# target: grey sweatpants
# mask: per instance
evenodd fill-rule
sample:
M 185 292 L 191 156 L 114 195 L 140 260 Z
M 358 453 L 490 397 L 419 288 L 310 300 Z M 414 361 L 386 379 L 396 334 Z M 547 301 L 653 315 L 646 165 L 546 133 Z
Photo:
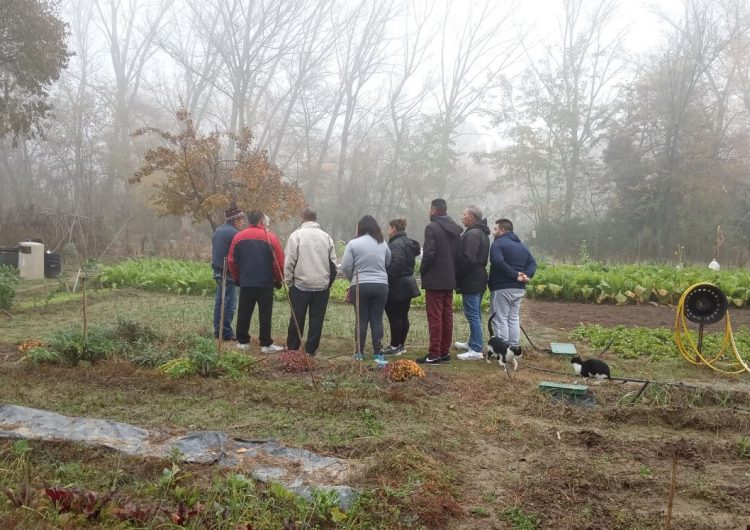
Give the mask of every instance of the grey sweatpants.
M 525 289 L 511 288 L 492 291 L 490 296 L 491 310 L 493 314 L 492 321 L 493 330 L 495 335 L 506 340 L 512 345 L 518 345 L 520 337 L 520 308 L 522 299 L 525 294 Z

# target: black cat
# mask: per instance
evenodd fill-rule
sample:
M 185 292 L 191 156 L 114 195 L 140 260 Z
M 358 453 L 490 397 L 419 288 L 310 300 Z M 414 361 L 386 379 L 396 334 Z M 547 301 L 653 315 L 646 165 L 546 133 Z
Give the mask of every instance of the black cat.
M 517 370 L 518 364 L 518 360 L 523 356 L 523 351 L 519 345 L 510 345 L 507 340 L 500 337 L 495 337 L 492 323 L 493 313 L 488 320 L 488 328 L 490 336 L 487 347 L 486 360 L 489 364 L 491 358 L 497 358 L 499 364 L 508 374 L 508 368 L 507 364 L 512 363 L 513 365 L 512 371 Z
M 611 380 L 610 369 L 607 363 L 598 359 L 589 359 L 584 361 L 578 356 L 574 356 L 571 361 L 576 374 L 587 378 L 592 377 L 599 379 L 606 379 Z

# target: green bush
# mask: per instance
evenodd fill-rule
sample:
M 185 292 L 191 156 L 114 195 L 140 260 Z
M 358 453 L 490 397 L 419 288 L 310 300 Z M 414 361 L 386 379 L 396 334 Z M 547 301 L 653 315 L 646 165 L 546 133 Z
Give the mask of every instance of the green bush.
M 16 292 L 16 288 L 20 280 L 17 269 L 4 265 L 0 265 L 0 309 L 6 310 L 10 310 L 14 301 Z
M 49 349 L 58 352 L 61 358 L 72 365 L 76 365 L 82 361 L 92 362 L 110 357 L 115 352 L 116 346 L 112 332 L 102 328 L 93 328 L 88 330 L 85 343 L 83 339 L 83 333 L 81 328 L 71 328 L 56 332 L 49 340 Z
M 157 370 L 174 378 L 179 378 L 194 375 L 200 375 L 206 377 L 228 376 L 234 378 L 240 377 L 254 362 L 251 358 L 244 354 L 237 352 L 226 352 L 218 356 L 215 340 L 197 335 L 189 335 L 184 338 L 184 343 L 187 354 L 181 357 L 170 360 L 160 365 Z

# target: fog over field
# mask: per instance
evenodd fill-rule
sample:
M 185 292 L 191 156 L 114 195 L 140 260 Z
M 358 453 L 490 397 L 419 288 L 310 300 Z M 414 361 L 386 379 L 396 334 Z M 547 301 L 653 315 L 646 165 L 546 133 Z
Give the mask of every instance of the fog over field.
M 509 217 L 539 255 L 562 260 L 577 256 L 583 239 L 593 258 L 608 260 L 686 261 L 706 264 L 715 257 L 730 266 L 745 266 L 749 238 L 750 9 L 744 0 L 674 0 L 667 2 L 596 0 L 550 0 L 527 2 L 504 0 L 60 0 L 1 0 L 0 74 L 5 91 L 0 98 L 0 245 L 38 236 L 56 250 L 72 244 L 97 256 L 114 240 L 112 251 L 120 255 L 165 254 L 201 255 L 215 222 L 229 205 L 268 210 L 278 234 L 285 237 L 297 222 L 295 213 L 303 202 L 316 208 L 324 226 L 339 240 L 349 240 L 359 216 L 371 212 L 382 224 L 394 217 L 407 217 L 411 235 L 421 240 L 430 199 L 444 197 L 454 218 L 469 204 L 479 205 L 488 218 Z M 172 140 L 176 152 L 186 149 L 181 170 L 155 154 Z

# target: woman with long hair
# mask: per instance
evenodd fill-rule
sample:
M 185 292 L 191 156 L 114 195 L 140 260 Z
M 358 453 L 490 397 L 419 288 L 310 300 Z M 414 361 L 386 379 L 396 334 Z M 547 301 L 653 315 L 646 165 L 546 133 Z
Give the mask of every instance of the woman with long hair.
M 371 215 L 365 215 L 359 221 L 357 227 L 357 237 L 347 244 L 341 263 L 341 270 L 351 282 L 350 290 L 352 303 L 359 307 L 359 320 L 357 324 L 358 338 L 358 350 L 353 357 L 358 360 L 364 359 L 364 346 L 367 336 L 368 324 L 371 329 L 373 350 L 376 358 L 382 354 L 383 322 L 383 314 L 388 295 L 388 277 L 386 269 L 391 260 L 391 253 L 384 239 L 382 231 L 377 222 Z
M 383 350 L 385 354 L 401 355 L 406 352 L 405 344 L 410 325 L 408 314 L 410 307 L 411 299 L 419 296 L 420 292 L 414 275 L 415 261 L 420 252 L 420 244 L 407 236 L 406 231 L 407 221 L 404 217 L 390 220 L 388 230 L 389 240 L 388 244 L 391 252 L 391 261 L 387 268 L 389 287 L 389 292 L 385 310 L 390 326 L 390 345 Z

